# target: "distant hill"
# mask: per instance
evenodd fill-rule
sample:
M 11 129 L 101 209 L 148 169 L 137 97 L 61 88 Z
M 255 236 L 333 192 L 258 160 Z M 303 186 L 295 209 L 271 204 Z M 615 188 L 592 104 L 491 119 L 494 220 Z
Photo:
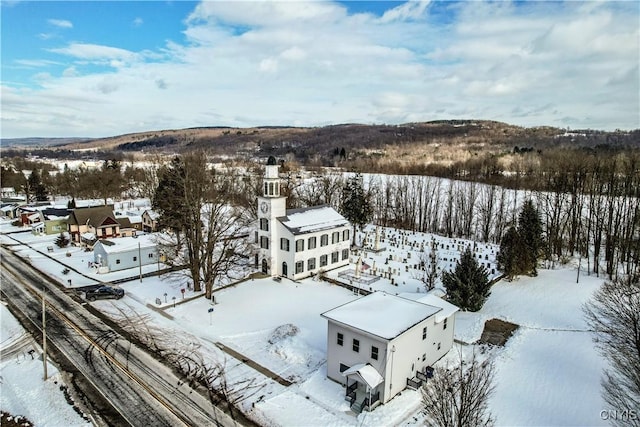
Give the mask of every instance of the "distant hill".
M 545 150 L 549 148 L 589 148 L 622 149 L 629 147 L 640 147 L 640 130 L 607 132 L 595 130 L 571 130 L 549 127 L 527 128 L 494 121 L 478 120 L 440 120 L 428 122 L 385 125 L 342 124 L 319 127 L 268 126 L 249 128 L 209 127 L 149 131 L 95 139 L 67 138 L 37 138 L 17 140 L 8 140 L 23 146 L 33 146 L 42 143 L 59 150 L 92 150 L 128 153 L 156 153 L 163 154 L 178 153 L 192 149 L 206 149 L 211 155 L 251 158 L 273 155 L 307 164 L 328 164 L 330 159 L 346 154 L 348 158 L 386 159 L 397 162 L 412 161 L 424 161 L 446 164 L 480 155 L 497 155 L 511 152 L 522 153 Z
M 34 137 L 32 138 L 4 138 L 0 139 L 0 146 L 5 148 L 12 147 L 10 148 L 25 147 L 47 147 L 71 144 L 81 141 L 86 141 L 90 139 L 88 138 L 66 137 L 60 138 Z

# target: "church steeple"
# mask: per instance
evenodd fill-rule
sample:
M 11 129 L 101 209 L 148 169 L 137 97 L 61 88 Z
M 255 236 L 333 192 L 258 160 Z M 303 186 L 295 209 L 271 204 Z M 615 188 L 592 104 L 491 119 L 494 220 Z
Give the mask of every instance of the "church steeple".
M 277 165 L 275 157 L 270 156 L 267 162 L 264 180 L 264 191 L 263 193 L 264 197 L 280 197 L 280 181 L 278 171 L 279 166 Z

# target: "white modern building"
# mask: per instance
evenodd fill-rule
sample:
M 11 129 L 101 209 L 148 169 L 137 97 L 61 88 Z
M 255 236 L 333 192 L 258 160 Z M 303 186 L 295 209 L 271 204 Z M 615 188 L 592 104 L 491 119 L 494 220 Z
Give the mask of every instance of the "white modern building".
M 254 241 L 257 246 L 254 264 L 266 274 L 286 277 L 296 280 L 349 264 L 351 229 L 350 224 L 343 216 L 327 205 L 298 209 L 286 209 L 286 197 L 280 195 L 280 181 L 278 173 L 278 166 L 272 157 L 266 166 L 263 196 L 258 197 L 258 218 L 257 229 L 254 234 Z
M 356 412 L 373 408 L 378 404 L 385 403 L 408 386 L 417 388 L 428 376 L 432 365 L 449 351 L 453 344 L 454 323 L 457 307 L 433 295 L 417 294 L 411 299 L 380 292 L 376 292 L 328 311 L 322 314 L 328 321 L 327 362 L 327 377 L 346 386 L 345 398 Z
M 104 273 L 133 268 L 139 268 L 144 265 L 156 263 L 160 263 L 158 246 L 154 240 L 154 236 L 148 235 L 141 235 L 137 237 L 124 237 L 108 240 L 104 239 L 99 241 L 95 244 L 93 249 L 94 255 L 94 264 L 98 269 L 99 272 Z

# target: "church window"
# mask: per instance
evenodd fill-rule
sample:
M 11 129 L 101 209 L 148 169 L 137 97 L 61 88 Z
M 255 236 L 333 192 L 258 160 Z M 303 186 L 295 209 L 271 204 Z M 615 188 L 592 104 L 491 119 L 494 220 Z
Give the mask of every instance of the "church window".
M 340 240 L 340 233 L 338 232 L 333 232 L 332 235 L 332 244 L 338 243 Z
M 304 239 L 298 239 L 295 244 L 296 246 L 296 252 L 300 252 L 304 251 Z
M 328 236 L 327 234 L 323 234 L 321 237 L 321 241 L 320 245 L 323 246 L 327 246 L 328 244 Z
M 269 226 L 268 219 L 264 218 L 261 218 L 260 221 L 260 230 L 267 231 L 269 231 Z
M 328 261 L 328 257 L 327 255 L 324 255 L 320 256 L 320 267 L 323 267 L 327 265 Z
M 288 252 L 290 249 L 289 243 L 290 244 L 289 240 L 285 238 L 281 238 L 280 241 L 280 249 Z
M 310 237 L 308 240 L 308 248 L 309 250 L 317 248 L 316 247 L 316 237 Z

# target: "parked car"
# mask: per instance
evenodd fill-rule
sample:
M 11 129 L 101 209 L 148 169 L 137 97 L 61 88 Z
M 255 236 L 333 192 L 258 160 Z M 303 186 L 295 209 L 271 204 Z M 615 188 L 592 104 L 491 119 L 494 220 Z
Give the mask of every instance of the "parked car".
M 90 301 L 94 301 L 98 299 L 119 299 L 123 297 L 125 293 L 123 289 L 111 287 L 112 286 L 102 286 L 97 289 L 86 291 L 85 295 L 86 299 Z

